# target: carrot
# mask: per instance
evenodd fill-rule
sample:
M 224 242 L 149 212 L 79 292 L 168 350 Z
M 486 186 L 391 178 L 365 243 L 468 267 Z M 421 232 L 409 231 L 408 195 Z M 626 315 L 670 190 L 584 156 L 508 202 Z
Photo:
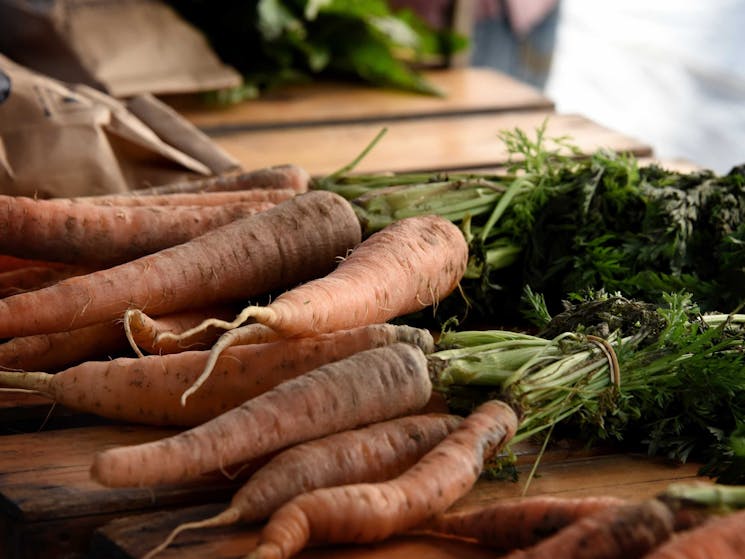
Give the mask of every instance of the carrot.
M 266 202 L 251 202 L 221 206 L 131 207 L 114 207 L 75 203 L 64 199 L 46 200 L 17 196 L 0 196 L 0 251 L 12 255 L 62 262 L 107 265 L 118 264 L 184 242 L 226 223 L 271 208 L 273 204 Z
M 642 557 L 661 543 L 671 537 L 675 528 L 675 513 L 668 506 L 658 499 L 648 499 L 642 502 L 630 503 L 608 508 L 581 518 L 550 537 L 531 547 L 513 552 L 503 557 L 510 559 L 541 559 L 545 558 L 558 559 L 632 559 Z
M 189 308 L 203 307 L 221 301 L 242 299 L 295 284 L 327 273 L 343 255 L 360 241 L 360 225 L 350 204 L 340 196 L 318 190 L 292 198 L 264 212 L 234 221 L 189 241 L 120 265 L 62 281 L 43 289 L 0 299 L 0 338 L 55 332 L 79 327 L 120 317 L 129 308 L 139 308 L 155 316 Z
M 36 267 L 62 268 L 68 265 L 63 263 L 32 259 L 13 256 L 6 254 L 0 254 L 0 272 L 7 272 L 25 268 Z
M 310 181 L 310 175 L 298 165 L 284 164 L 244 172 L 222 174 L 218 176 L 183 182 L 171 183 L 144 189 L 138 189 L 130 191 L 132 196 L 144 196 L 179 193 L 207 192 L 254 189 L 282 189 L 289 188 L 299 193 L 307 192 Z
M 0 272 L 0 298 L 48 286 L 67 278 L 92 272 L 95 268 L 86 265 L 64 264 L 60 266 L 50 266 L 42 264 L 37 266 L 32 266 Z
M 216 516 L 200 521 L 187 523 L 175 528 L 163 542 L 142 558 L 149 559 L 167 547 L 183 531 L 209 527 L 225 526 L 239 522 L 249 523 L 266 518 L 280 506 L 299 494 L 318 488 L 354 483 L 382 481 L 395 477 L 412 466 L 427 452 L 438 443 L 460 423 L 461 417 L 445 414 L 425 414 L 393 419 L 358 429 L 345 431 L 291 447 L 275 456 L 254 474 L 234 496 L 229 506 Z
M 161 355 L 189 350 L 196 350 L 209 348 L 216 340 L 222 331 L 215 329 L 205 329 L 189 340 L 181 340 L 176 343 L 162 342 L 158 336 L 161 332 L 180 332 L 204 321 L 207 316 L 227 319 L 235 314 L 235 308 L 231 305 L 213 305 L 206 309 L 189 310 L 157 318 L 152 318 L 140 312 L 135 313 L 133 309 L 125 311 L 123 321 L 123 330 L 131 348 L 139 356 L 143 356 L 141 348 L 151 354 L 157 354 Z
M 423 531 L 446 535 L 474 539 L 481 543 L 502 551 L 528 547 L 535 544 L 579 519 L 602 510 L 625 503 L 623 499 L 607 496 L 596 496 L 576 498 L 566 498 L 542 495 L 538 496 L 493 501 L 484 506 L 465 511 L 445 513 L 428 520 L 426 526 L 422 527 Z
M 328 363 L 342 359 L 362 350 L 382 346 L 399 341 L 415 344 L 428 353 L 433 347 L 432 337 L 427 331 L 403 326 L 375 325 L 316 337 L 236 347 L 225 353 L 219 361 L 215 375 L 200 394 L 190 400 L 185 407 L 180 404 L 181 391 L 200 373 L 208 352 L 193 351 L 161 356 L 153 355 L 135 359 L 123 357 L 111 360 L 85 362 L 54 374 L 35 372 L 0 372 L 0 386 L 34 390 L 71 409 L 113 419 L 155 425 L 196 426 L 268 391 L 281 383 Z
M 686 559 L 690 558 L 711 559 L 730 559 L 741 558 L 745 549 L 745 509 L 720 516 L 714 516 L 699 526 L 677 534 L 644 557 L 650 559 Z
M 129 354 L 127 338 L 121 320 L 117 319 L 72 330 L 47 334 L 41 334 L 14 338 L 0 345 L 0 367 L 8 369 L 31 371 L 56 371 L 88 360 L 121 356 Z M 206 309 L 187 310 L 158 317 L 157 322 L 163 330 L 173 329 L 179 331 L 203 320 L 205 316 L 213 315 L 217 312 L 227 314 L 230 307 L 219 307 L 214 305 Z
M 432 388 L 427 369 L 426 355 L 420 348 L 406 343 L 396 343 L 384 347 L 362 351 L 344 359 L 317 368 L 310 372 L 282 383 L 209 421 L 171 437 L 145 444 L 104 450 L 95 456 L 91 469 L 91 478 L 106 486 L 147 486 L 192 480 L 207 472 L 260 457 L 288 446 L 333 433 L 416 412 L 428 403 Z
M 314 490 L 296 497 L 274 512 L 260 534 L 259 546 L 248 556 L 254 559 L 287 558 L 299 552 L 309 541 L 336 542 L 369 542 L 383 539 L 421 524 L 428 518 L 444 511 L 471 489 L 483 469 L 484 461 L 497 452 L 511 439 L 517 429 L 518 419 L 511 407 L 501 401 L 491 400 L 479 406 L 455 430 L 404 473 L 387 482 L 354 484 Z
M 70 331 L 43 334 L 13 338 L 0 345 L 0 368 L 24 371 L 44 370 L 49 372 L 59 370 L 82 361 L 125 353 L 128 349 L 127 341 L 120 321 L 106 321 Z
M 431 215 L 403 219 L 372 235 L 363 242 L 327 276 L 316 279 L 283 293 L 267 306 L 250 306 L 244 309 L 233 322 L 208 321 L 203 325 L 182 334 L 184 338 L 207 326 L 220 326 L 228 329 L 213 347 L 211 357 L 200 380 L 184 394 L 184 400 L 192 394 L 209 374 L 214 361 L 226 347 L 255 342 L 257 334 L 264 340 L 270 332 L 279 337 L 304 336 L 367 324 L 382 322 L 435 305 L 456 288 L 464 273 L 468 257 L 468 247 L 462 232 L 449 221 L 438 216 Z M 237 328 L 249 318 L 259 322 Z
M 279 203 L 295 196 L 299 193 L 291 188 L 281 188 L 263 189 L 257 188 L 250 190 L 172 193 L 173 194 L 133 195 L 132 193 L 85 196 L 67 199 L 77 203 L 87 203 L 96 205 L 119 206 L 211 206 L 250 202 L 264 202 Z

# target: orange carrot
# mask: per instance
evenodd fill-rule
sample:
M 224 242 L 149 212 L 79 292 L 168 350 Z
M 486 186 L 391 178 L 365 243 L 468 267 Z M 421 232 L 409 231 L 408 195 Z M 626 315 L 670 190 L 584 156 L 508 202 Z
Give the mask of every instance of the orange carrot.
M 582 518 L 559 531 L 554 535 L 529 548 L 513 552 L 503 557 L 511 559 L 631 559 L 645 557 L 648 552 L 672 536 L 675 528 L 675 513 L 666 504 L 656 499 L 650 499 L 640 502 L 630 503 L 608 508 Z
M 456 427 L 461 421 L 461 417 L 445 414 L 424 414 L 404 417 L 373 424 L 364 428 L 345 431 L 291 447 L 275 456 L 255 473 L 235 495 L 226 509 L 212 518 L 184 524 L 174 529 L 166 540 L 142 558 L 149 559 L 166 548 L 183 531 L 201 528 L 223 526 L 242 522 L 249 523 L 266 518 L 280 506 L 299 494 L 318 488 L 355 483 L 382 481 L 393 478 L 412 466 Z
M 209 421 L 169 438 L 144 444 L 105 450 L 95 455 L 91 470 L 92 478 L 105 486 L 149 486 L 192 480 L 207 472 L 258 458 L 288 446 L 333 433 L 416 412 L 426 405 L 431 395 L 432 385 L 428 374 L 426 354 L 419 348 L 406 343 L 397 343 L 383 347 L 363 351 L 277 385 L 272 389 Z
M 433 349 L 432 337 L 427 331 L 403 326 L 375 325 L 316 337 L 234 347 L 225 353 L 217 365 L 214 376 L 201 392 L 184 406 L 180 405 L 180 394 L 201 370 L 209 352 L 193 351 L 169 355 L 94 361 L 88 361 L 54 374 L 35 372 L 0 372 L 0 386 L 34 390 L 71 409 L 117 420 L 158 425 L 195 426 L 270 390 L 279 384 L 328 363 L 342 359 L 360 351 L 400 341 L 415 344 L 428 353 Z
M 42 260 L 38 260 L 13 256 L 6 254 L 0 254 L 0 272 L 12 271 L 24 268 L 37 267 L 63 268 L 67 266 L 67 264 Z
M 438 216 L 431 215 L 408 218 L 396 222 L 366 239 L 331 273 L 287 291 L 266 307 L 252 306 L 245 308 L 232 323 L 210 321 L 181 335 L 187 337 L 206 326 L 220 326 L 228 329 L 213 347 L 211 359 L 198 383 L 184 394 L 184 400 L 196 390 L 200 382 L 209 375 L 213 362 L 225 348 L 238 344 L 255 343 L 257 334 L 264 340 L 271 333 L 279 337 L 304 336 L 367 324 L 382 322 L 435 305 L 456 288 L 464 273 L 468 257 L 468 247 L 462 232 L 451 222 Z M 237 329 L 248 318 L 258 322 Z
M 48 286 L 67 278 L 90 273 L 96 269 L 90 266 L 70 264 L 63 264 L 59 266 L 42 265 L 32 266 L 0 272 L 0 298 Z
M 127 341 L 120 321 L 106 321 L 70 331 L 19 337 L 11 339 L 0 345 L 0 368 L 21 371 L 32 371 L 43 370 L 49 372 L 54 372 L 74 364 L 91 359 L 121 355 L 128 352 Z
M 415 465 L 394 479 L 386 482 L 355 484 L 314 490 L 296 497 L 276 511 L 262 530 L 258 548 L 248 556 L 253 559 L 288 558 L 302 550 L 309 541 L 322 542 L 369 542 L 383 539 L 421 524 L 428 518 L 444 511 L 471 489 L 483 469 L 484 461 L 497 452 L 513 437 L 518 425 L 518 419 L 511 407 L 502 402 L 492 400 L 481 405 L 462 421 L 459 427 L 418 461 Z
M 68 199 L 77 203 L 88 203 L 98 205 L 121 206 L 211 206 L 250 202 L 264 202 L 279 203 L 295 196 L 299 193 L 291 188 L 255 189 L 247 190 L 175 193 L 171 194 L 151 195 L 133 195 L 132 192 L 121 194 L 113 194 L 77 197 Z
M 17 196 L 0 196 L 0 251 L 16 256 L 62 262 L 107 265 L 119 264 L 189 240 L 210 230 L 240 218 L 268 209 L 275 204 L 268 202 L 251 202 L 226 205 L 197 207 L 189 206 L 164 207 L 158 206 L 128 207 L 114 207 L 77 203 L 64 199 L 46 200 Z
M 643 557 L 650 559 L 736 559 L 742 558 L 745 547 L 745 509 L 720 516 L 713 516 L 701 525 L 690 530 L 677 533 L 669 540 Z
M 183 182 L 172 183 L 144 189 L 130 190 L 132 196 L 143 196 L 179 193 L 204 192 L 256 189 L 282 189 L 289 188 L 299 193 L 307 192 L 310 181 L 310 175 L 301 167 L 291 164 L 284 164 L 254 170 L 223 174 L 218 176 Z
M 623 499 L 607 496 L 596 496 L 575 498 L 548 496 L 543 496 L 497 500 L 471 510 L 445 513 L 428 520 L 421 530 L 452 536 L 469 538 L 502 551 L 528 547 L 535 544 L 581 518 L 607 508 L 625 503 Z
M 155 316 L 189 308 L 203 307 L 221 301 L 232 301 L 287 287 L 326 273 L 335 266 L 337 259 L 360 242 L 361 233 L 359 221 L 349 203 L 340 196 L 328 192 L 314 191 L 295 197 L 264 212 L 234 221 L 186 242 L 117 266 L 61 281 L 49 287 L 0 299 L 0 338 L 4 338 L 68 330 L 120 317 L 129 308 L 139 308 Z

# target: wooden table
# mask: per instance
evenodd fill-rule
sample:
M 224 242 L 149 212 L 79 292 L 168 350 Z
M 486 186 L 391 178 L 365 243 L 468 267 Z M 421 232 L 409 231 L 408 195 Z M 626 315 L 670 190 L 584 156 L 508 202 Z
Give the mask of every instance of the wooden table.
M 280 163 L 298 163 L 315 175 L 330 173 L 353 160 L 383 127 L 388 133 L 355 170 L 360 171 L 433 171 L 500 167 L 509 157 L 498 138 L 500 131 L 521 128 L 529 134 L 546 120 L 549 136 L 569 136 L 585 155 L 599 148 L 653 157 L 652 149 L 643 142 L 605 128 L 581 116 L 556 114 L 552 103 L 535 89 L 492 71 L 463 68 L 432 73 L 430 79 L 446 93 L 440 98 L 341 84 L 313 84 L 282 89 L 265 98 L 218 110 L 200 107 L 191 99 L 169 99 L 172 104 L 249 169 Z M 4 395 L 0 398 L 0 420 L 3 426 L 0 442 L 0 556 L 10 558 L 135 557 L 162 539 L 172 526 L 188 519 L 201 518 L 223 506 L 238 483 L 216 475 L 205 484 L 154 489 L 112 490 L 97 486 L 87 476 L 92 453 L 107 446 L 149 440 L 172 431 L 114 424 L 56 408 L 52 410 L 42 399 Z M 608 494 L 638 499 L 654 495 L 673 480 L 696 478 L 697 465 L 676 466 L 644 457 L 558 448 L 551 449 L 543 458 L 538 473 L 526 493 L 567 495 Z M 462 542 L 444 542 L 421 536 L 402 536 L 381 544 L 317 549 L 304 552 L 300 557 L 369 558 L 419 557 L 437 559 L 492 556 L 488 551 Z M 241 557 L 256 540 L 256 526 L 192 532 L 161 557 Z M 481 481 L 457 506 L 468 507 L 489 499 L 520 494 L 523 485 L 509 482 Z M 526 446 L 519 462 L 523 480 L 535 456 L 535 449 Z

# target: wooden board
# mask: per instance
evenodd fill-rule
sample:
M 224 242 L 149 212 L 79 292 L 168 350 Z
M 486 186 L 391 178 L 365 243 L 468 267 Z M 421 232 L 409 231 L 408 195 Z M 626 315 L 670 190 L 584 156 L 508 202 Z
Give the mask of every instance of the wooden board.
M 147 511 L 224 500 L 232 494 L 238 482 L 219 475 L 205 477 L 205 482 L 163 487 L 153 490 L 146 488 L 111 489 L 99 485 L 90 479 L 89 470 L 94 453 L 110 446 L 140 443 L 173 434 L 175 430 L 122 425 L 103 425 L 91 427 L 74 428 L 0 437 L 0 531 L 3 535 L 0 545 L 0 558 L 81 557 L 85 555 L 93 529 L 118 516 Z
M 193 98 L 171 98 L 166 100 L 180 113 L 203 130 L 211 134 L 245 130 L 289 126 L 303 126 L 333 123 L 340 124 L 344 123 L 417 118 L 428 116 L 536 109 L 551 110 L 554 104 L 538 90 L 505 74 L 485 68 L 457 68 L 426 73 L 430 81 L 443 92 L 442 98 L 394 90 L 376 88 L 361 84 L 321 82 L 283 87 L 260 98 L 221 108 L 206 107 Z
M 527 487 L 527 495 L 549 494 L 565 496 L 586 495 L 612 495 L 637 500 L 653 496 L 665 488 L 670 482 L 696 479 L 697 465 L 673 466 L 663 461 L 628 455 L 558 451 L 545 454 L 536 476 Z M 135 559 L 160 543 L 173 528 L 181 523 L 206 518 L 220 511 L 224 503 L 149 514 L 117 519 L 97 530 L 92 540 L 90 559 L 108 558 Z M 325 546 L 306 550 L 298 555 L 298 559 L 406 559 L 412 557 L 434 559 L 479 558 L 494 557 L 493 552 L 469 542 L 421 535 L 397 536 L 381 543 L 362 545 Z M 204 557 L 223 559 L 243 556 L 255 547 L 261 525 L 198 530 L 182 534 L 173 545 L 158 557 L 192 559 Z M 481 481 L 454 508 L 467 509 L 495 499 L 519 496 L 526 489 L 523 482 L 497 481 Z M 526 480 L 535 452 L 524 455 L 519 468 L 521 479 Z
M 651 155 L 651 146 L 625 135 L 608 129 L 578 115 L 562 115 L 539 111 L 519 113 L 483 114 L 454 117 L 353 124 L 341 127 L 332 125 L 243 132 L 217 136 L 212 139 L 248 169 L 287 163 L 300 165 L 313 175 L 329 174 L 353 161 L 384 127 L 387 132 L 375 147 L 357 166 L 356 172 L 386 172 L 431 171 L 488 168 L 502 165 L 508 161 L 508 152 L 498 136 L 500 132 L 519 128 L 531 136 L 547 120 L 546 137 L 553 138 L 567 136 L 585 155 L 601 148 L 643 156 Z

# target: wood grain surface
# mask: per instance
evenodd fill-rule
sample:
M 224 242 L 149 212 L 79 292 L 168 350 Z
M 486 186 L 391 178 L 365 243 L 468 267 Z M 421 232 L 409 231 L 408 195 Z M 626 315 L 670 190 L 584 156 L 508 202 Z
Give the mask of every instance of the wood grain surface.
M 253 129 L 306 126 L 319 124 L 359 122 L 418 118 L 437 115 L 461 115 L 471 113 L 509 111 L 534 109 L 551 110 L 554 103 L 538 90 L 505 74 L 482 68 L 456 68 L 446 70 L 426 72 L 426 77 L 444 94 L 439 97 L 371 87 L 366 85 L 325 81 L 287 86 L 270 91 L 260 98 L 222 107 L 207 106 L 194 97 L 166 99 L 178 112 L 207 133 L 212 134 Z

